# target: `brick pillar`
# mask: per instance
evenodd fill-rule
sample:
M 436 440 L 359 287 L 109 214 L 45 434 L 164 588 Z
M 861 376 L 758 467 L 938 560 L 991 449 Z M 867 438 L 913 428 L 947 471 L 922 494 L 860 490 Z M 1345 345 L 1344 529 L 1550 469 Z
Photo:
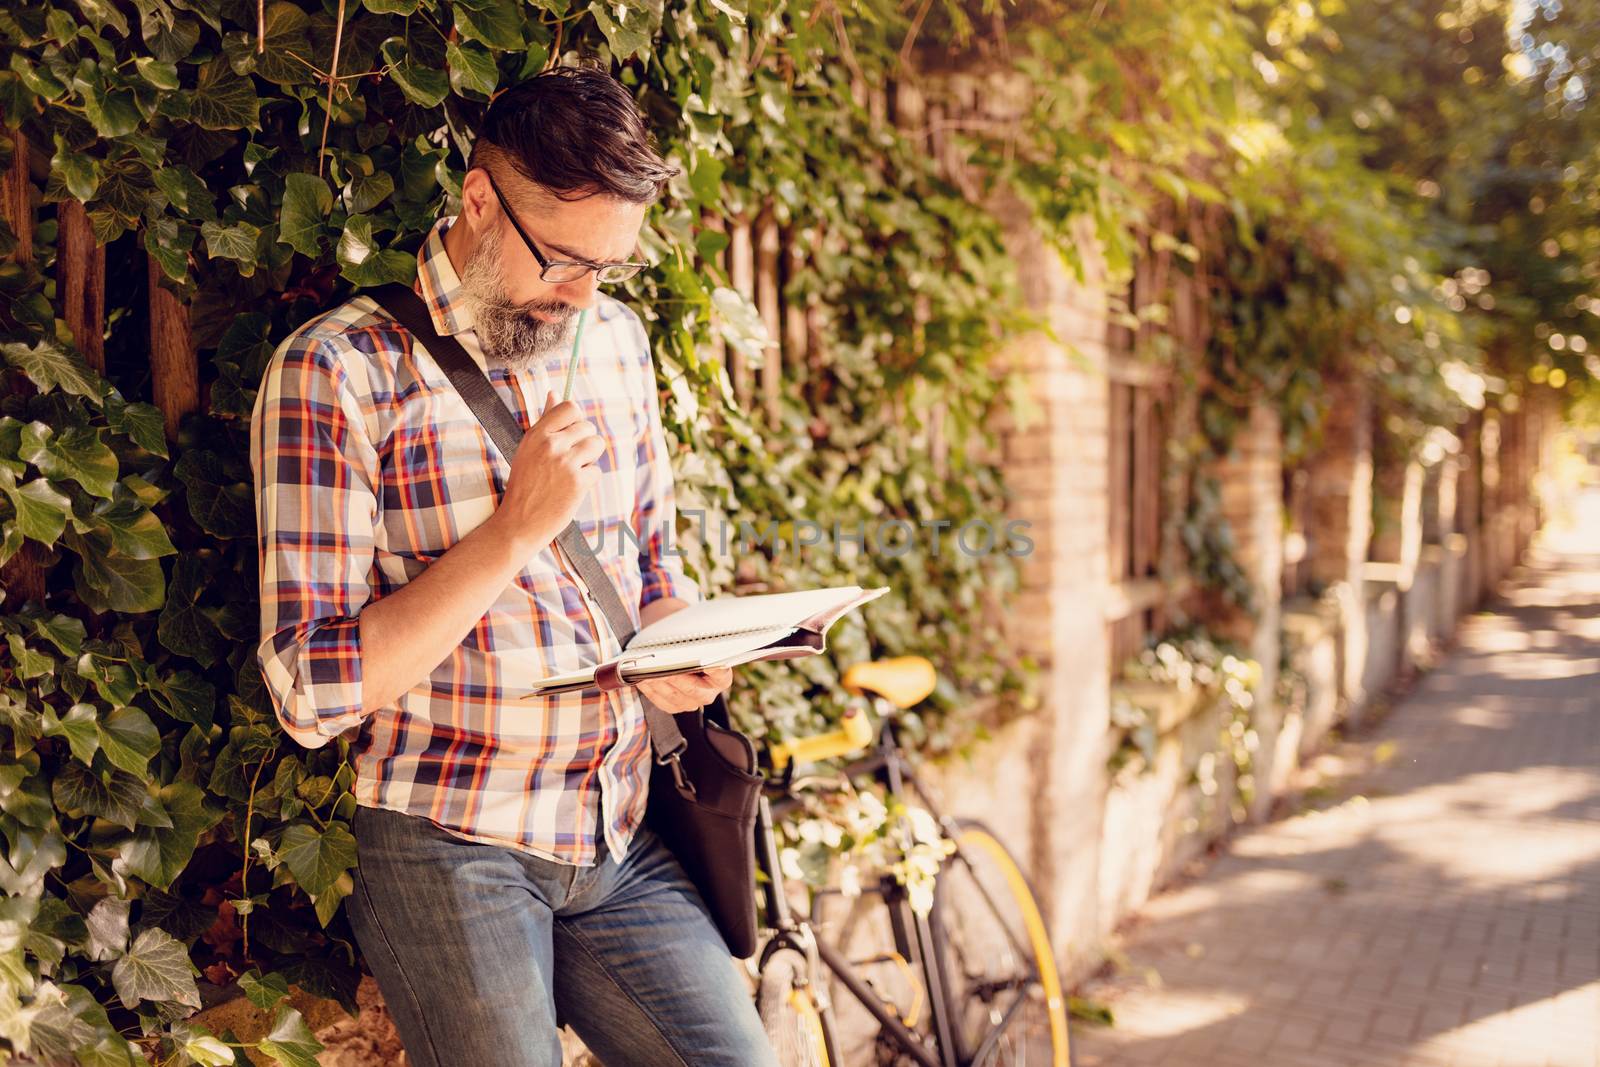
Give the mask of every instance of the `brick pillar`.
M 1002 200 L 993 207 L 1006 224 L 1008 245 L 1023 271 L 1025 297 L 1032 309 L 1048 316 L 1059 342 L 1038 334 L 1014 339 L 1007 358 L 1026 374 L 1035 419 L 1004 430 L 1006 480 L 1012 492 L 1011 517 L 1027 520 L 1035 551 L 1024 561 L 1022 592 L 1013 608 L 1013 641 L 1041 664 L 1040 695 L 1044 704 L 1034 738 L 1012 741 L 1032 746 L 1016 753 L 1022 763 L 1007 792 L 1025 804 L 1035 833 L 1026 855 L 1065 966 L 1096 961 L 1108 918 L 1099 914 L 1099 846 L 1107 781 L 1105 745 L 1109 729 L 1109 647 L 1104 608 L 1108 577 L 1108 454 L 1109 382 L 1105 372 L 1108 311 L 1103 269 L 1090 250 L 1084 279 L 1079 279 L 1032 227 L 1023 204 Z M 1085 226 L 1080 248 L 1094 249 L 1093 232 Z
M 1222 513 L 1233 534 L 1235 558 L 1250 586 L 1254 611 L 1237 610 L 1211 624 L 1220 634 L 1244 647 L 1262 670 L 1251 715 L 1260 741 L 1254 760 L 1255 794 L 1251 815 L 1259 819 L 1267 813 L 1273 794 L 1283 789 L 1294 766 L 1299 740 L 1298 724 L 1285 731 L 1282 710 L 1274 702 L 1279 664 L 1283 558 L 1282 434 L 1279 419 L 1274 409 L 1260 404 L 1251 409 L 1244 425 L 1237 431 L 1229 455 L 1213 462 L 1210 470 L 1222 487 Z
M 1367 646 L 1365 603 L 1362 573 L 1371 536 L 1372 467 L 1371 402 L 1364 383 L 1356 379 L 1331 381 L 1328 409 L 1321 428 L 1321 440 L 1308 461 L 1308 500 L 1307 559 L 1312 582 L 1324 588 L 1324 596 L 1336 604 L 1341 637 L 1340 696 L 1346 714 L 1357 714 L 1367 698 L 1362 682 Z

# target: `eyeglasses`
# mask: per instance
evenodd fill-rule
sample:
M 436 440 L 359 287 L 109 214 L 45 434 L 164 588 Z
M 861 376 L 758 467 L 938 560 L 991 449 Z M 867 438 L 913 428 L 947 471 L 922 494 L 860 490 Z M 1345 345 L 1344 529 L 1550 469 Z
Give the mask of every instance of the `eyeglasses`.
M 624 281 L 635 276 L 646 267 L 648 263 L 630 262 L 596 262 L 561 260 L 548 260 L 538 249 L 533 240 L 520 224 L 503 194 L 486 168 L 484 172 L 502 208 L 514 228 L 541 267 L 540 280 L 555 284 L 566 283 L 579 280 L 592 270 L 600 283 L 606 284 Z

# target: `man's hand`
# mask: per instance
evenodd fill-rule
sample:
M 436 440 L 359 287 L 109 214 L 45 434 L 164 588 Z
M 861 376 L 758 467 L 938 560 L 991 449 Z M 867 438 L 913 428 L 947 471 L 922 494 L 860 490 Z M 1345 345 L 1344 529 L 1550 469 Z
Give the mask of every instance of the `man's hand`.
M 660 709 L 674 713 L 698 710 L 730 687 L 732 678 L 731 668 L 712 668 L 691 673 L 641 681 L 634 685 L 640 692 Z
M 541 547 L 550 542 L 569 522 L 600 474 L 596 461 L 604 451 L 606 443 L 575 401 L 557 402 L 553 393 L 547 393 L 545 410 L 527 432 L 518 446 L 504 495 L 489 522 L 511 544 Z

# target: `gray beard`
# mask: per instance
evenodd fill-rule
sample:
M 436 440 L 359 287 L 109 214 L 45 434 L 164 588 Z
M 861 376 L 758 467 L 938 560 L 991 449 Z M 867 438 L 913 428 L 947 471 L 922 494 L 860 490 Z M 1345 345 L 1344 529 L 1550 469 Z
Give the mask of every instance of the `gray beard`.
M 541 358 L 562 350 L 571 344 L 576 316 L 568 304 L 558 301 L 533 301 L 522 304 L 511 303 L 505 296 L 505 283 L 500 254 L 501 238 L 498 230 L 493 230 L 481 239 L 461 275 L 463 290 L 473 310 L 477 338 L 489 361 L 513 370 L 524 369 Z M 546 322 L 534 317 L 533 311 L 560 318 L 554 322 Z

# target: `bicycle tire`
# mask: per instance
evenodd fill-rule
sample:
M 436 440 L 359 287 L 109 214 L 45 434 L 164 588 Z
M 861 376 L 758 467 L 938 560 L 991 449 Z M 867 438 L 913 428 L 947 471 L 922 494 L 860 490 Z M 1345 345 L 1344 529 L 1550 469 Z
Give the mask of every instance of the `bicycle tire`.
M 975 1054 L 987 1033 L 981 1008 L 989 1007 L 991 1018 L 996 1009 L 984 998 L 971 995 L 974 988 L 992 993 L 993 976 L 971 974 L 972 961 L 955 948 L 964 927 L 976 928 L 987 915 L 1002 923 L 1009 934 L 1000 945 L 988 945 L 1001 966 L 1014 954 L 1017 962 L 1031 968 L 1037 994 L 1027 993 L 1030 1003 L 1037 998 L 1046 1027 L 1050 1067 L 1073 1067 L 1075 1060 L 1068 1027 L 1067 998 L 1060 981 L 1053 947 L 1034 893 L 1020 865 L 996 835 L 980 821 L 956 819 L 954 839 L 958 850 L 942 866 L 935 890 L 947 945 L 941 970 L 953 1026 L 960 1027 L 966 1056 Z M 985 1056 L 983 1065 L 1026 1061 L 1026 1052 L 1012 1059 Z
M 808 976 L 808 963 L 800 952 L 786 948 L 773 953 L 763 965 L 758 982 L 756 997 L 757 1010 L 781 1067 L 833 1067 L 828 1052 L 832 1041 L 827 1018 L 817 1005 Z

